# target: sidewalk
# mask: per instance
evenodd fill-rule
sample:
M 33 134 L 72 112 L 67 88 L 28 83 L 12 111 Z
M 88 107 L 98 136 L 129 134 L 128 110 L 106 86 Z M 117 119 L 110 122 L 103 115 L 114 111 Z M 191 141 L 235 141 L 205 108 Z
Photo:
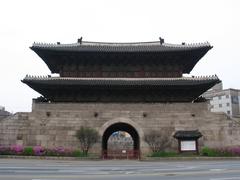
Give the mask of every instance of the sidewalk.
M 75 161 L 80 160 L 87 161 L 85 160 L 95 161 L 99 161 L 103 160 L 104 161 L 109 161 L 107 160 L 96 157 L 66 157 L 48 156 L 25 156 L 7 155 L 0 155 L 0 159 L 31 159 L 50 160 L 58 160 Z M 200 156 L 198 157 L 144 157 L 139 160 L 140 161 L 191 161 L 191 160 L 193 161 L 198 160 L 196 161 L 203 160 L 240 160 L 240 157 L 206 157 Z M 111 159 L 112 160 L 117 160 L 121 161 L 122 159 Z M 128 159 L 123 159 L 124 160 L 128 160 Z M 131 161 L 131 159 L 130 158 L 129 161 Z M 136 158 L 135 160 L 137 160 Z

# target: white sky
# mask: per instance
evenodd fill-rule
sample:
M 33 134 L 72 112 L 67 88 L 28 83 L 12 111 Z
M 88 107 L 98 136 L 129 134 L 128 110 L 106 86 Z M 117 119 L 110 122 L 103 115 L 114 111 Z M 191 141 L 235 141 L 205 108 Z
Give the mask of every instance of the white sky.
M 4 105 L 9 112 L 26 111 L 31 111 L 31 104 L 32 98 L 36 98 L 40 95 L 20 81 L 26 74 L 37 75 L 46 75 L 51 73 L 42 60 L 32 51 L 29 48 L 34 41 L 41 42 L 54 43 L 58 41 L 62 43 L 71 43 L 76 42 L 79 37 L 83 36 L 83 40 L 87 41 L 126 42 L 153 41 L 158 40 L 159 36 L 163 37 L 167 43 L 180 43 L 182 42 L 191 43 L 208 41 L 215 47 L 206 54 L 195 67 L 191 74 L 194 75 L 210 75 L 217 74 L 223 82 L 225 88 L 240 88 L 239 72 L 240 68 L 240 0 L 126 0 L 46 0 L 4 0 L 0 2 L 0 80 L 1 84 L 0 89 L 0 105 Z

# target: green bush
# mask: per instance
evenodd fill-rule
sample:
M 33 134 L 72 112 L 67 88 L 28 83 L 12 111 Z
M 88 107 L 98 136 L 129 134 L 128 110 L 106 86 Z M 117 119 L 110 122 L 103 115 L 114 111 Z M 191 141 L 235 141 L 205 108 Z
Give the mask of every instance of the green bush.
M 82 152 L 79 150 L 75 150 L 72 152 L 72 156 L 77 157 L 86 157 L 86 154 Z
M 227 149 L 221 148 L 215 148 L 203 147 L 200 154 L 203 156 L 215 157 L 219 157 L 220 156 L 225 157 L 232 156 L 231 151 L 230 153 Z
M 220 148 L 216 149 L 216 150 L 218 154 L 218 156 L 222 156 L 227 157 L 233 156 L 232 152 L 230 151 L 228 150 L 230 149 L 224 148 Z
M 212 149 L 208 147 L 204 147 L 201 149 L 201 153 L 199 153 L 203 156 L 211 156 L 212 157 L 217 156 L 218 153 L 217 152 L 215 149 Z
M 33 147 L 25 147 L 23 151 L 23 155 L 34 155 Z
M 162 151 L 158 152 L 153 152 L 151 155 L 151 157 L 174 157 L 178 155 L 176 152 L 169 152 Z

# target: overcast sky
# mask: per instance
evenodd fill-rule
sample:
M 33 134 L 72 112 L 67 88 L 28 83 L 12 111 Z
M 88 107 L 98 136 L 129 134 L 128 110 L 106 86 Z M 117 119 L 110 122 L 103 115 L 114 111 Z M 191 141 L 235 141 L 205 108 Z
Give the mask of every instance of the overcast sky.
M 59 41 L 62 43 L 75 43 L 79 37 L 83 36 L 83 40 L 88 41 L 115 42 L 126 42 L 157 41 L 160 36 L 164 38 L 166 43 L 179 43 L 184 42 L 188 43 L 209 42 L 214 46 L 199 62 L 191 73 L 193 75 L 210 75 L 217 74 L 223 82 L 225 88 L 240 88 L 239 72 L 240 68 L 240 0 L 85 0 L 37 0 L 6 0 L 0 2 L 0 78 L 1 82 L 0 91 L 0 105 L 5 106 L 7 110 L 11 112 L 26 111 L 31 111 L 31 104 L 32 98 L 36 98 L 40 95 L 20 81 L 26 74 L 37 75 L 46 75 L 51 73 L 42 60 L 32 51 L 28 48 L 35 42 L 55 43 Z

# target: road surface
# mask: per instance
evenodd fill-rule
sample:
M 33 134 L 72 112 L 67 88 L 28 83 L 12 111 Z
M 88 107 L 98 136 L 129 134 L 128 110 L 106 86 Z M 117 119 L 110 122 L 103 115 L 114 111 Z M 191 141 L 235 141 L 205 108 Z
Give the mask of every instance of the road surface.
M 112 179 L 117 180 L 160 180 L 158 179 L 167 180 L 236 180 L 240 180 L 240 161 L 188 161 L 164 161 L 152 162 L 130 161 L 125 160 L 105 161 L 72 161 L 50 160 L 37 160 L 29 159 L 31 160 L 15 159 L 0 159 L 0 180 L 73 180 L 79 180 L 83 179 L 92 180 L 108 180 Z

